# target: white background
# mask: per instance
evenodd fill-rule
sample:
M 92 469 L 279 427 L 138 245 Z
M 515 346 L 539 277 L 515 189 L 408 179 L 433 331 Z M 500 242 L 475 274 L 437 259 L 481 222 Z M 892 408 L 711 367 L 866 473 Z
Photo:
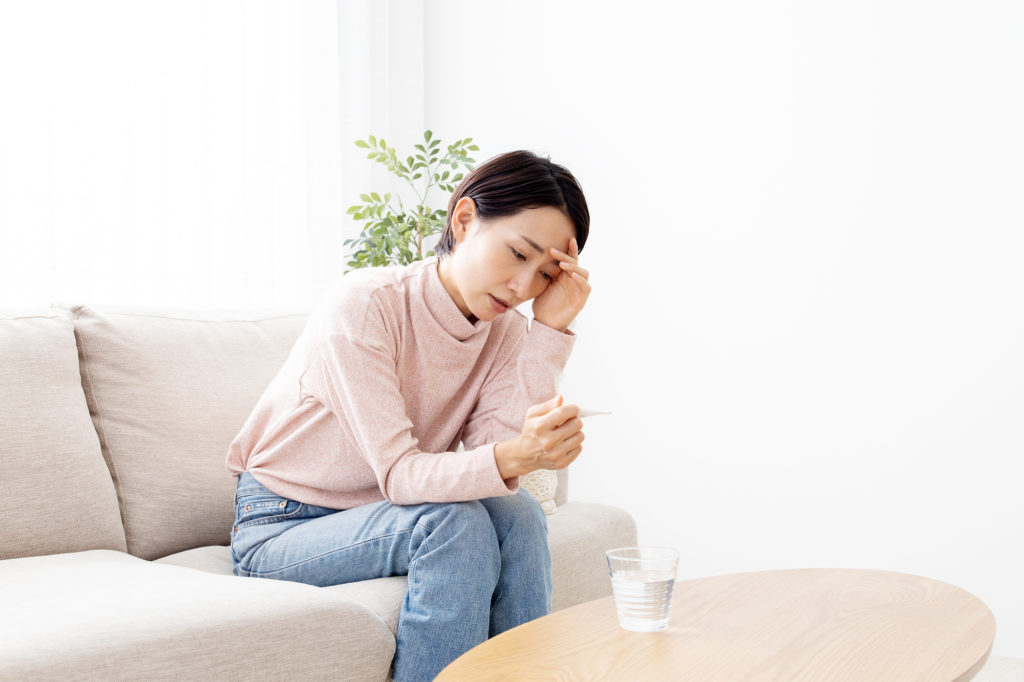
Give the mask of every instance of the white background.
M 593 210 L 592 236 L 581 260 L 592 271 L 593 297 L 577 324 L 579 339 L 562 384 L 567 399 L 616 413 L 587 420 L 585 452 L 572 469 L 571 498 L 613 502 L 633 512 L 642 542 L 679 548 L 682 578 L 752 570 L 812 566 L 876 568 L 924 575 L 963 587 L 987 602 L 997 618 L 996 654 L 1024 656 L 1024 5 L 1004 2 L 639 2 L 608 4 L 526 1 L 510 10 L 468 0 L 426 4 L 426 120 L 445 136 L 474 135 L 490 154 L 519 146 L 547 153 L 579 175 Z
M 472 135 L 482 148 L 479 159 L 518 147 L 544 153 L 576 172 L 588 195 L 594 224 L 582 261 L 592 272 L 593 298 L 576 325 L 579 340 L 561 386 L 568 400 L 616 412 L 586 421 L 587 449 L 572 469 L 571 498 L 622 505 L 638 519 L 641 542 L 681 549 L 680 578 L 762 569 L 814 566 L 864 567 L 920 574 L 959 585 L 985 600 L 998 620 L 995 654 L 1024 657 L 1024 315 L 1024 10 L 1018 2 L 857 2 L 480 2 L 448 0 L 276 2 L 56 2 L 0 4 L 0 307 L 26 307 L 62 300 L 222 307 L 305 306 L 341 271 L 341 240 L 356 231 L 342 213 L 361 191 L 386 189 L 351 142 L 372 132 L 407 150 L 427 126 L 447 141 Z

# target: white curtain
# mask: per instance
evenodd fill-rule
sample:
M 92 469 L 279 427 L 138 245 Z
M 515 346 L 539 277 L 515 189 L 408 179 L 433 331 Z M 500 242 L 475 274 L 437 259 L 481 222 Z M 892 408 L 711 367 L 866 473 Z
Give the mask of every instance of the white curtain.
M 378 165 L 366 159 L 366 150 L 355 147 L 354 142 L 372 134 L 407 153 L 413 152 L 413 145 L 420 141 L 427 125 L 425 119 L 424 0 L 339 0 L 339 47 L 340 57 L 343 203 L 345 207 L 359 202 L 359 193 L 376 191 L 382 194 L 387 191 L 410 198 L 405 187 Z M 346 238 L 357 235 L 361 227 L 346 216 L 344 227 Z
M 367 100 L 341 101 L 342 90 L 355 94 L 372 82 L 365 57 L 373 37 L 368 31 L 372 13 L 369 2 L 236 0 L 177 0 L 170 2 L 123 0 L 0 2 L 0 310 L 46 306 L 55 301 L 193 307 L 304 307 L 342 272 L 348 191 L 341 185 L 350 128 L 366 127 Z

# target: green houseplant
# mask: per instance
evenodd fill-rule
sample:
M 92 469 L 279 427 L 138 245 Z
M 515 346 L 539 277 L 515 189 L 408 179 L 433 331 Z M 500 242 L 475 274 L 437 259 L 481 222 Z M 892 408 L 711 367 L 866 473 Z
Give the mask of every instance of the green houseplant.
M 480 150 L 468 137 L 447 146 L 442 155 L 442 142 L 427 129 L 422 144 L 414 145 L 416 153 L 403 159 L 394 147 L 387 146 L 385 140 L 372 136 L 355 142 L 356 146 L 369 150 L 366 158 L 381 164 L 406 183 L 415 195 L 415 204 L 408 208 L 397 194 L 372 192 L 359 195 L 362 203 L 348 207 L 347 213 L 364 226 L 359 237 L 344 242 L 350 253 L 348 269 L 387 265 L 404 265 L 433 255 L 433 248 L 424 249 L 424 240 L 443 231 L 447 212 L 445 208 L 436 209 L 427 204 L 428 193 L 436 187 L 451 193 L 467 171 L 473 170 L 475 160 L 468 154 Z

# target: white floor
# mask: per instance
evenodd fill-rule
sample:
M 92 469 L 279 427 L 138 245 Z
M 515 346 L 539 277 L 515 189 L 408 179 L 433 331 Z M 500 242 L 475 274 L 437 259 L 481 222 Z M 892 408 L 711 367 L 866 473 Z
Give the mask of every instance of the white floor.
M 984 668 L 973 678 L 973 682 L 1024 682 L 1024 660 L 1006 657 L 990 656 Z

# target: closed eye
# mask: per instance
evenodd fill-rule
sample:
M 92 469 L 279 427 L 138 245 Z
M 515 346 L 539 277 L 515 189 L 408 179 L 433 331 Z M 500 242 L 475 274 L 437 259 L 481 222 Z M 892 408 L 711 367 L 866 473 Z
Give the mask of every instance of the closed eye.
M 510 247 L 511 252 L 514 254 L 515 258 L 522 261 L 526 261 L 526 257 L 514 248 Z M 553 281 L 553 277 L 546 272 L 541 271 L 542 276 L 549 282 Z

